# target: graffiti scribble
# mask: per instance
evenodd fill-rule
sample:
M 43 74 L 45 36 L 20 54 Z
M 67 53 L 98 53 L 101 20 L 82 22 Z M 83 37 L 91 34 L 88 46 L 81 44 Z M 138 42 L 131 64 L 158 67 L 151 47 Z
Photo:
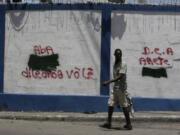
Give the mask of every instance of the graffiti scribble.
M 49 71 L 49 72 L 56 69 L 57 66 L 59 66 L 58 59 L 58 54 L 54 54 L 50 55 L 40 56 L 32 54 L 31 53 L 28 63 L 28 65 L 30 69 L 34 70 Z
M 162 77 L 167 78 L 167 76 L 168 78 L 167 73 L 165 68 L 151 69 L 153 68 L 143 67 L 142 72 L 142 76 L 148 76 L 156 78 L 158 78 Z

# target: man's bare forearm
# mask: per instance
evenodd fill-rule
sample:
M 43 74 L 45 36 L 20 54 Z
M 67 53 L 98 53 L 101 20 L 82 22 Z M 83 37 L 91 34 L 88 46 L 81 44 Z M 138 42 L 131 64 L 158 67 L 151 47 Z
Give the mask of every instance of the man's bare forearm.
M 104 86 L 111 84 L 109 83 L 115 82 L 120 79 L 122 75 L 120 73 L 117 77 L 111 80 L 106 81 L 102 84 L 104 85 L 106 85 Z

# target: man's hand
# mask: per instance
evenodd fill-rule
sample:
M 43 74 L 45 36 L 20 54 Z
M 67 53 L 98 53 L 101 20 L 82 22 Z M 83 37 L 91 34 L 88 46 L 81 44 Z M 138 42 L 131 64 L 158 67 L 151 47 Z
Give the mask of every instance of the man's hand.
M 105 81 L 104 83 L 103 81 L 103 86 L 107 86 L 110 82 L 109 81 Z

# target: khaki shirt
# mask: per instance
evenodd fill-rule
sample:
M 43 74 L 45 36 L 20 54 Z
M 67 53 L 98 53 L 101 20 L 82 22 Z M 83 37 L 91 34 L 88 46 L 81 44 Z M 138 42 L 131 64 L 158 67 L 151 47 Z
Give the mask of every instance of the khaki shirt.
M 122 90 L 123 91 L 127 89 L 126 77 L 127 69 L 127 65 L 122 63 L 119 63 L 115 65 L 114 63 L 113 70 L 113 77 L 115 78 L 120 74 L 124 75 L 120 78 L 120 79 L 115 82 L 114 83 L 114 90 Z

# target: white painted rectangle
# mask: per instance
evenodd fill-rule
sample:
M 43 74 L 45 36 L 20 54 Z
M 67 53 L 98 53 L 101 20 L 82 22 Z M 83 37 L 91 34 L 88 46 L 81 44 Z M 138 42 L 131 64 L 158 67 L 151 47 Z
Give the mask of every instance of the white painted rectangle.
M 4 90 L 5 93 L 14 93 L 37 94 L 46 94 L 79 95 L 100 95 L 100 62 L 101 40 L 101 11 L 79 11 L 73 10 L 69 11 L 65 10 L 56 10 L 50 11 L 10 11 L 6 12 L 5 43 Z M 40 50 L 39 55 L 41 56 L 45 55 L 58 54 L 59 58 L 58 57 L 59 66 L 49 75 L 44 71 L 33 71 L 29 69 L 28 62 L 31 54 L 38 53 L 37 48 Z M 47 51 L 47 47 L 52 49 Z
M 133 96 L 138 97 L 166 98 L 180 98 L 180 90 L 179 92 L 180 84 L 180 36 L 180 13 L 176 12 L 151 12 L 117 11 L 113 11 L 111 15 L 112 20 L 111 23 L 111 68 L 114 60 L 113 54 L 115 49 L 118 48 L 122 49 L 123 53 L 123 61 L 127 63 L 128 68 L 127 79 L 128 86 L 128 90 Z M 144 67 L 153 69 L 164 68 L 167 72 L 167 78 L 163 77 L 159 78 L 148 76 L 142 76 L 142 68 Z M 111 70 L 112 73 L 112 67 Z

